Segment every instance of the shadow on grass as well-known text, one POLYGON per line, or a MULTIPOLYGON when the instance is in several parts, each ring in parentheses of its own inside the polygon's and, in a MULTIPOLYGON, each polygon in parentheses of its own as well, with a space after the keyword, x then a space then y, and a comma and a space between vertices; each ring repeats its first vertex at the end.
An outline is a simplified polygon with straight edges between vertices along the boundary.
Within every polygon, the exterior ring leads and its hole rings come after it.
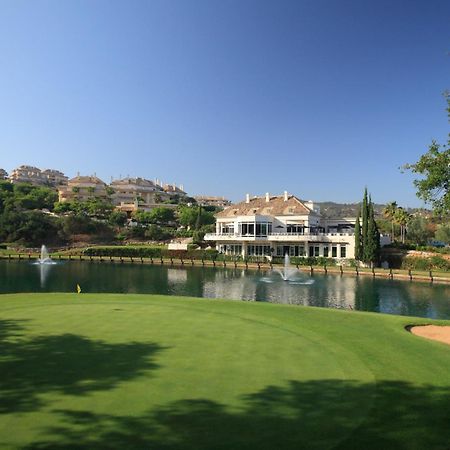
POLYGON ((95 414, 91 412, 54 411, 55 417, 61 420, 64 425, 47 430, 52 436, 51 440, 37 442, 25 448, 29 450, 73 450, 77 449, 106 450, 124 449, 193 450, 255 449, 262 450, 287 449, 291 450, 308 449, 384 449, 448 449, 449 439, 449 415, 450 389, 439 389, 435 387, 420 387, 401 382, 388 381, 370 384, 338 380, 319 380, 306 382, 291 381, 287 388, 269 387, 245 399, 241 410, 231 411, 222 405, 208 400, 184 400, 144 415, 133 417, 95 414))
POLYGON ((44 404, 41 394, 53 392, 71 395, 82 395, 93 391, 111 389, 119 383, 137 377, 147 371, 156 369, 158 365, 154 362, 154 356, 164 348, 158 344, 133 342, 113 344, 89 339, 85 337, 72 334, 33 337, 28 339, 19 322, 0 320, 0 413, 36 410, 44 404))

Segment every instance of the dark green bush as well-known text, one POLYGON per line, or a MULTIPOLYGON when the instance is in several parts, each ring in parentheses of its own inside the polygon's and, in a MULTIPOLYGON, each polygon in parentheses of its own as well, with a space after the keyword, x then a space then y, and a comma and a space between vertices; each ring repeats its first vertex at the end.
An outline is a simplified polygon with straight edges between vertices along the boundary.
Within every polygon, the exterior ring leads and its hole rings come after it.
POLYGON ((215 250, 169 250, 163 246, 159 247, 155 246, 98 246, 85 249, 83 253, 88 256, 121 257, 165 258, 188 259, 194 259, 198 260, 202 259, 207 260, 216 260, 218 252, 215 250))
POLYGON ((401 269, 421 270, 437 270, 450 271, 450 262, 444 258, 436 255, 430 258, 416 257, 408 257, 404 258, 402 264, 401 269))

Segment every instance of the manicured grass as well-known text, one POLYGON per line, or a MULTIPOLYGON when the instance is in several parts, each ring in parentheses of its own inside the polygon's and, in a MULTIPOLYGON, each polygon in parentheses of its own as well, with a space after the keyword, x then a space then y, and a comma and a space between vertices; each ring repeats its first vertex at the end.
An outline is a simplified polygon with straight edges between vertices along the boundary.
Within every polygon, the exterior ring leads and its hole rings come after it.
POLYGON ((404 330, 406 324, 432 322, 422 319, 271 304, 141 295, 59 294, 0 295, 0 448, 23 449, 317 449, 447 449, 450 441, 450 347, 414 336, 404 330))

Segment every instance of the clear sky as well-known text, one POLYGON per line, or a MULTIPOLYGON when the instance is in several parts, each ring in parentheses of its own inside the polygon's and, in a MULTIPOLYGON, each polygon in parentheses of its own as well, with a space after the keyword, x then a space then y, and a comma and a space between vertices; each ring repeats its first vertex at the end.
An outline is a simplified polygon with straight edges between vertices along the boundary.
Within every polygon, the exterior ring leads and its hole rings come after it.
POLYGON ((442 142, 447 138, 448 124, 442 92, 450 87, 450 1, 446 0, 280 0, 154 0, 140 1, 88 0, 45 1, 0 0, 0 166, 9 171, 21 164, 60 169, 70 176, 95 173, 105 181, 125 175, 182 183, 189 194, 224 195, 236 201, 246 194, 282 193, 285 189, 305 199, 358 202, 366 184, 376 202, 396 200, 404 206, 419 206, 410 174, 400 174, 400 165, 417 160, 434 138, 442 142))

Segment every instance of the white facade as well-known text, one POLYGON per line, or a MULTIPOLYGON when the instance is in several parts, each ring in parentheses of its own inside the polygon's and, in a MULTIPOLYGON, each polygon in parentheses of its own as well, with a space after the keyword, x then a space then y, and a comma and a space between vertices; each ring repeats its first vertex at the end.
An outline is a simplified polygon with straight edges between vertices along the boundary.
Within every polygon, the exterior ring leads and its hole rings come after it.
POLYGON ((275 256, 284 256, 287 252, 290 256, 309 257, 322 257, 340 259, 353 259, 355 245, 354 230, 355 218, 345 218, 323 219, 318 210, 311 202, 303 202, 285 192, 284 196, 270 196, 249 198, 236 205, 232 205, 216 215, 216 232, 205 235, 205 240, 215 242, 217 250, 225 254, 245 257, 250 256, 270 257, 275 256))

